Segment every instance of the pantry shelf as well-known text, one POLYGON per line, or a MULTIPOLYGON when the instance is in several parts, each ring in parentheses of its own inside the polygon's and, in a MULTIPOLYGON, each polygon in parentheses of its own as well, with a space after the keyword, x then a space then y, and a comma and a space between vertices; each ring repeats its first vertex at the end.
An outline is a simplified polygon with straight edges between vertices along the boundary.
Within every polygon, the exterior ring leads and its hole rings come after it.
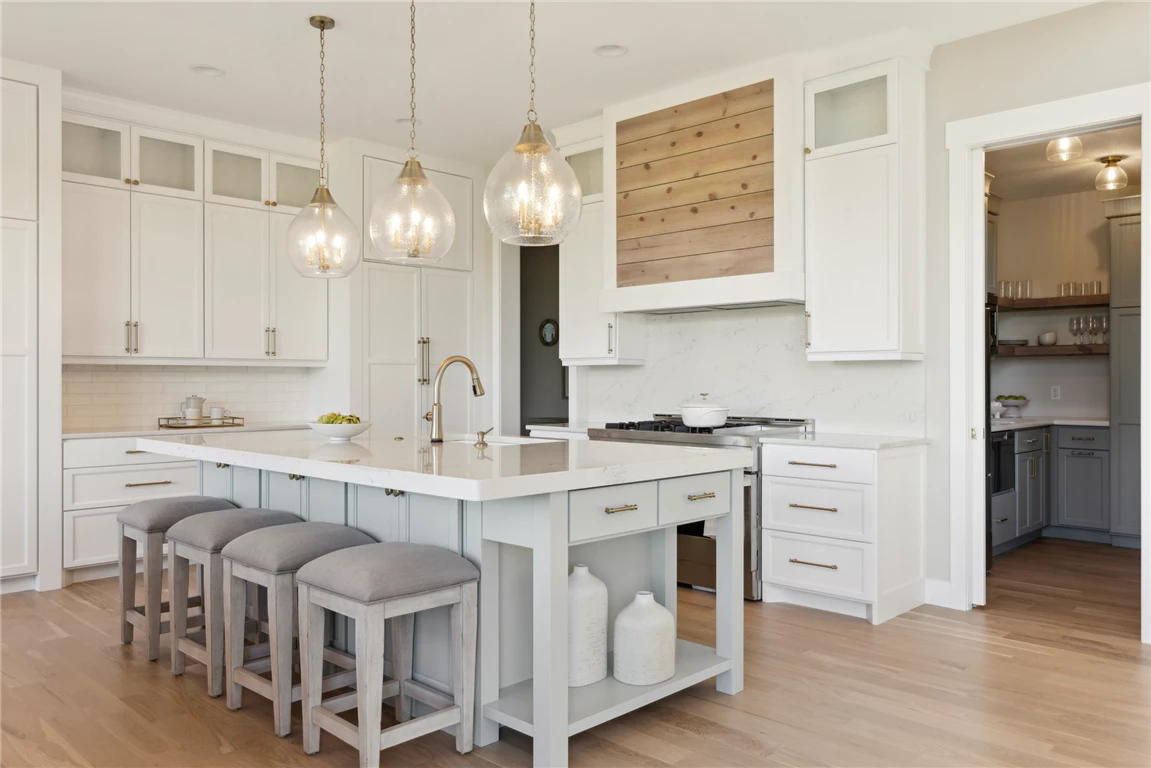
POLYGON ((1033 298, 1025 299, 998 298, 997 303, 999 309, 1012 311, 1072 308, 1107 307, 1110 303, 1110 294, 1101 295, 1033 298))
POLYGON ((1081 345, 1027 346, 996 346, 996 354, 1000 357, 1038 357, 1088 355, 1108 355, 1110 351, 1110 344, 1085 344, 1081 345))

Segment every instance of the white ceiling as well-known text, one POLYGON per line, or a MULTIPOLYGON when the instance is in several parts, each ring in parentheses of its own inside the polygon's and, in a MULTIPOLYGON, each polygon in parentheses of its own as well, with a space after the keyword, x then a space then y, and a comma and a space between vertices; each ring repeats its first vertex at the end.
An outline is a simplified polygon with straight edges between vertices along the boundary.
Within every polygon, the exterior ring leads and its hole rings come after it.
MULTIPOLYGON (((1140 125, 1126 127, 1079 135, 1085 149, 1081 158, 1064 162, 1053 162, 1046 159, 1046 141, 987 153, 985 160, 986 170, 995 175, 990 191, 1006 200, 1018 200, 1076 193, 1095 190, 1094 179, 1103 166, 1098 159, 1112 154, 1124 157, 1118 165, 1128 174, 1129 188, 1137 187, 1141 180, 1141 154, 1140 125)), ((1131 190, 1116 194, 1132 194, 1131 190)))
MULTIPOLYGON (((319 12, 337 20, 327 44, 328 136, 353 136, 394 145, 406 145, 407 127, 394 122, 408 115, 408 12, 407 3, 255 2, 28 3, 2 2, 3 56, 62 69, 65 85, 285 133, 313 136, 317 120, 317 33, 306 20, 319 12), (190 73, 195 64, 223 68, 228 75, 214 79, 190 73)), ((541 123, 550 128, 592 117, 605 105, 748 62, 909 27, 938 45, 1088 4, 1084 2, 707 3, 649 2, 541 2, 537 4, 538 106, 541 123), (600 58, 591 52, 602 44, 621 44, 631 49, 623 58, 600 58)), ((420 2, 417 9, 419 144, 425 151, 490 165, 518 135, 527 105, 527 3, 420 2)))

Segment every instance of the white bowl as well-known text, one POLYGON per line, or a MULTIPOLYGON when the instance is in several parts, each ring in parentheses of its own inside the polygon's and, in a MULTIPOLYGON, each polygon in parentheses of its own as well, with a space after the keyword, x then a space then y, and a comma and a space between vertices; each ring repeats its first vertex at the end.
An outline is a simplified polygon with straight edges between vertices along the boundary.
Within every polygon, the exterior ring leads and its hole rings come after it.
POLYGON ((1055 332, 1048 332, 1041 334, 1038 338, 1038 344, 1041 346, 1051 346, 1056 344, 1057 336, 1055 332))
POLYGON ((348 442, 354 437, 366 431, 370 426, 372 422, 362 422, 355 424, 326 424, 315 422, 309 422, 308 426, 314 430, 327 437, 333 442, 348 442))

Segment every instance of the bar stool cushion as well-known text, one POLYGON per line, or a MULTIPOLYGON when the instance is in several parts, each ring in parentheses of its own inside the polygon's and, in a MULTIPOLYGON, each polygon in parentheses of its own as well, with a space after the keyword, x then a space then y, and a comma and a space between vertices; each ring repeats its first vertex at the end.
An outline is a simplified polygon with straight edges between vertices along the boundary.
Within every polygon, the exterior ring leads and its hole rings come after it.
POLYGON ((178 522, 190 516, 212 511, 227 509, 235 509, 236 505, 224 499, 202 496, 181 496, 146 500, 132 504, 120 511, 117 517, 118 523, 147 532, 165 531, 178 522))
POLYGON ((373 538, 354 528, 333 523, 317 522, 297 522, 253 531, 240 536, 223 547, 222 554, 224 558, 270 573, 277 574, 294 572, 310 561, 333 552, 375 542, 373 538))
POLYGON ((317 558, 302 567, 297 575, 297 581, 362 603, 368 603, 429 592, 457 585, 478 581, 481 571, 470 561, 448 550, 434 546, 397 542, 388 542, 359 546, 317 558))
POLYGON ((228 509, 202 513, 184 519, 172 526, 167 533, 167 539, 213 553, 221 551, 225 545, 243 534, 273 526, 303 522, 300 517, 292 513, 274 510, 273 509, 228 509))

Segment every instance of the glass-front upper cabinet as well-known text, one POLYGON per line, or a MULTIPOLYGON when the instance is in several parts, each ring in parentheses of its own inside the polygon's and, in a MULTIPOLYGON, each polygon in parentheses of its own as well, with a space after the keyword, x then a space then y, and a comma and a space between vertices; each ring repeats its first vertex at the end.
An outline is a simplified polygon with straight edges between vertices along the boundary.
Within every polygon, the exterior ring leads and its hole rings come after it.
POLYGON ((318 183, 318 163, 301 158, 272 154, 258 149, 210 141, 205 143, 206 160, 205 173, 205 199, 210 202, 255 208, 265 208, 287 213, 297 213, 310 202, 318 183))
POLYGON ((272 154, 269 161, 269 186, 271 197, 271 205, 281 212, 297 213, 311 201, 319 182, 318 174, 319 162, 296 157, 272 154))
POLYGON ((582 193, 585 198, 603 194, 603 148, 597 148, 567 156, 567 161, 572 168, 581 186, 582 193))
POLYGON ((203 141, 198 138, 168 131, 132 126, 131 131, 132 189, 137 191, 191 199, 203 200, 203 141))
POLYGON ((131 129, 127 124, 74 113, 64 113, 62 125, 62 179, 68 181, 119 188, 130 188, 133 180, 131 166, 131 129))
POLYGON ((810 81, 805 84, 805 154, 808 160, 893 143, 898 140, 898 62, 890 61, 810 81))

